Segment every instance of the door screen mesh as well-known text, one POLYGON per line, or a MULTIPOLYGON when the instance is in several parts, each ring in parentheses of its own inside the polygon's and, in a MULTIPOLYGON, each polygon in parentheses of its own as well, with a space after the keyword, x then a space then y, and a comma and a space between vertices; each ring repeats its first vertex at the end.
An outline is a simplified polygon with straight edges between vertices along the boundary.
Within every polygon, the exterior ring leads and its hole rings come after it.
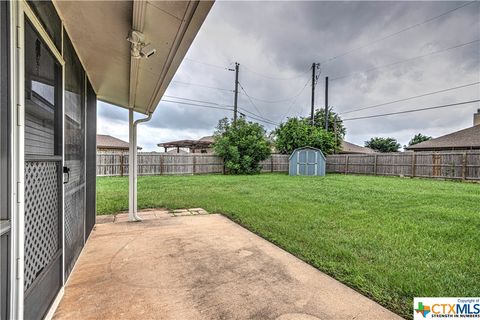
POLYGON ((59 201, 58 197, 59 187, 58 177, 59 167, 59 163, 51 161, 27 161, 25 164, 25 281, 24 283, 26 291, 37 277, 51 261, 59 248, 59 224, 58 207, 59 201))
POLYGON ((65 277, 67 279, 75 263, 84 244, 85 236, 85 120, 85 74, 73 46, 65 32, 64 35, 65 82, 65 106, 64 129, 64 146, 65 166, 69 168, 70 172, 70 179, 65 185, 65 277))

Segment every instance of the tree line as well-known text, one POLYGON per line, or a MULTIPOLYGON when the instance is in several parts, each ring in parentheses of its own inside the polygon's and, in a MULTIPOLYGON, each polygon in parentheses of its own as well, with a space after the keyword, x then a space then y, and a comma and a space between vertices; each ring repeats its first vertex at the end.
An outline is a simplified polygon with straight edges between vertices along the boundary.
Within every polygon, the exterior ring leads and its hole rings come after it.
MULTIPOLYGON (((224 118, 220 120, 215 131, 214 153, 223 158, 227 172, 233 174, 250 174, 259 173, 261 169, 259 163, 269 157, 272 151, 283 154, 290 154, 297 148, 308 146, 320 149, 326 155, 335 153, 340 151, 346 133, 346 129, 341 118, 335 112, 329 111, 328 116, 328 129, 325 129, 325 112, 324 108, 315 110, 313 125, 310 118, 300 117, 292 117, 282 123, 268 135, 263 126, 257 123, 247 121, 244 117, 240 117, 235 121, 224 118)), ((364 142, 364 146, 379 152, 398 152, 401 146, 395 138, 387 137, 373 137, 369 140, 364 142)), ((432 139, 420 133, 410 139, 408 146, 432 139)))

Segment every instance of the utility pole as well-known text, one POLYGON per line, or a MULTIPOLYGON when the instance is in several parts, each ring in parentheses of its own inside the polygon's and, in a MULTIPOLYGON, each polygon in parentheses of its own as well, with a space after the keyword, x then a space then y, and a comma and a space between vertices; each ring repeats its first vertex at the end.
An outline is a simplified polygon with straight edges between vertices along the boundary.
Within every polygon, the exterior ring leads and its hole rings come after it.
POLYGON ((311 91, 312 89, 311 96, 311 124, 314 125, 314 105, 315 87, 315 83, 316 65, 317 65, 316 63, 312 63, 312 74, 311 87, 312 85, 311 91))
POLYGON ((238 95, 238 86, 239 80, 238 82, 239 72, 239 66, 240 64, 236 62, 235 65, 235 86, 234 105, 234 118, 233 122, 235 123, 237 119, 237 113, 238 95))
POLYGON ((338 146, 337 143, 337 115, 335 115, 334 118, 334 134, 335 148, 334 152, 335 154, 338 146))
POLYGON ((328 101, 328 77, 329 76, 325 77, 325 130, 328 131, 328 122, 329 118, 328 101))

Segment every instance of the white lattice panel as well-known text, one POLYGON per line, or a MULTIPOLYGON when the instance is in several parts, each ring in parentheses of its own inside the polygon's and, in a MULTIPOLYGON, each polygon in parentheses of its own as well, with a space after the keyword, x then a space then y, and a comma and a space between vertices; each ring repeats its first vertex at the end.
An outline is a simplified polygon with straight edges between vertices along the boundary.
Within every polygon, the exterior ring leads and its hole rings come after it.
POLYGON ((60 247, 59 242, 59 201, 58 194, 59 188, 58 181, 59 163, 50 161, 27 161, 25 164, 25 280, 24 282, 26 291, 34 281, 49 264, 60 247))

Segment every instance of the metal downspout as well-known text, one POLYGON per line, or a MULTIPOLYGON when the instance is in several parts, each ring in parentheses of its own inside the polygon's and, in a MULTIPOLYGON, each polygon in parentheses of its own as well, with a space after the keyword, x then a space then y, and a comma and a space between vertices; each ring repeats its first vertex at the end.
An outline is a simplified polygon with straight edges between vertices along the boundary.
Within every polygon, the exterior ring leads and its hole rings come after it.
POLYGON ((139 119, 134 122, 134 112, 132 108, 129 111, 129 221, 141 221, 141 219, 137 213, 137 176, 138 172, 137 157, 137 125, 140 123, 146 122, 150 120, 152 116, 151 112, 146 118, 139 119))

